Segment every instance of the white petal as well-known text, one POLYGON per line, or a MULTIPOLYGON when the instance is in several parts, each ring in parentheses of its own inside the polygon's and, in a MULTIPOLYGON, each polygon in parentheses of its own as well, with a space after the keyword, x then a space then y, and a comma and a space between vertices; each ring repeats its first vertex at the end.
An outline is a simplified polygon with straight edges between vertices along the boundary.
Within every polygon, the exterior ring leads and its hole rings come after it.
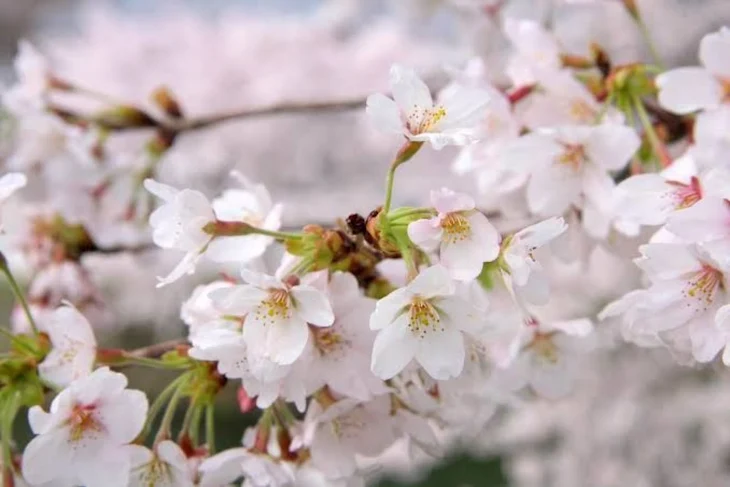
POLYGON ((375 309, 370 317, 369 326, 371 330, 379 330, 391 324, 397 317, 401 315, 409 304, 413 294, 405 288, 401 288, 392 292, 385 297, 377 301, 375 309))
POLYGON ((442 332, 434 331, 430 331, 421 339, 419 348, 416 354, 416 359, 431 377, 437 380, 445 380, 459 376, 463 370, 465 358, 465 351, 463 335, 458 331, 452 328, 447 328, 442 332))
POLYGON ((381 329, 375 339, 373 346, 371 365, 372 372, 381 379, 387 380, 393 377, 404 369, 416 354, 418 343, 409 329, 409 319, 407 315, 403 315, 392 323, 381 329))
POLYGON ((718 31, 704 36, 700 43, 699 53, 699 57, 704 67, 714 75, 725 78, 730 78, 730 63, 728 57, 728 52, 730 52, 730 31, 727 27, 723 27, 718 31))
POLYGON ((480 247, 480 254, 479 258, 484 262, 488 262, 496 259, 500 250, 500 235, 496 228, 491 224, 485 215, 478 211, 471 214, 467 217, 471 228, 472 238, 480 247))
POLYGON ((535 213, 548 216, 562 214, 573 204, 578 202, 582 187, 580 174, 571 168, 561 164, 555 164, 544 169, 534 172, 528 184, 527 191, 527 199, 530 210, 535 213))
POLYGON ((445 296, 454 294, 455 290, 455 284, 449 276, 448 272, 442 265, 435 265, 420 272, 418 276, 408 285, 408 289, 412 294, 416 294, 427 299, 436 296, 445 296))
POLYGON ((149 406, 146 395, 142 391, 134 390, 125 390, 99 408, 99 414, 102 422, 105 426, 108 434, 119 444, 131 442, 141 431, 144 424, 149 406))
POLYGON ((504 147, 499 153, 499 161, 502 166, 513 171, 532 171, 552 164, 557 157, 564 151, 563 147, 552 137, 544 133, 536 132, 522 136, 512 141, 507 142, 504 147))
POLYGON ((446 115, 439 125, 439 131, 448 131, 455 128, 473 128, 481 121, 485 119, 487 114, 486 109, 491 99, 490 93, 482 89, 457 86, 443 90, 438 103, 443 106, 446 112, 446 115))
POLYGON ((144 187, 151 193, 164 201, 170 201, 174 199, 180 191, 175 188, 164 184, 157 181, 153 179, 145 179, 143 183, 144 187))
POLYGON ((458 193, 444 187, 438 190, 432 190, 430 194, 430 200, 435 209, 440 213, 447 213, 471 210, 475 208, 475 203, 473 198, 467 194, 463 193, 458 193))
POLYGON ((529 275, 526 281, 521 285, 516 284, 514 290, 524 300, 532 304, 539 305, 543 305, 548 303, 550 295, 550 290, 549 281, 543 272, 533 270, 529 275))
POLYGON ((483 258, 483 250, 482 243, 472 238, 468 238, 463 240, 452 243, 445 243, 441 247, 440 256, 441 260, 440 264, 444 266, 448 271, 450 276, 454 279, 462 281, 469 281, 475 279, 481 272, 483 264, 486 259, 483 258))
POLYGON ((398 65, 393 65, 390 71, 390 83, 394 100, 402 112, 409 113, 414 107, 423 108, 431 108, 433 103, 429 88, 420 78, 413 69, 408 68, 398 65))
POLYGON ((67 477, 71 474, 71 451, 68 445, 67 430, 55 430, 33 438, 25 448, 22 458, 22 469, 24 479, 32 485, 40 485, 55 479, 67 477))
POLYGON ((722 89, 719 83, 707 70, 697 67, 686 67, 672 70, 659 75, 655 80, 659 90, 658 98, 661 105, 665 108, 679 114, 687 114, 701 109, 714 108, 720 105, 722 94, 722 89))
POLYGON ((215 237, 208 245, 205 252, 206 257, 215 262, 223 263, 228 262, 233 262, 245 264, 263 255, 267 247, 273 242, 273 238, 262 235, 249 235, 251 236, 229 237, 215 237))
POLYGON ((25 175, 21 173, 9 173, 0 177, 0 202, 8 198, 13 193, 27 184, 27 179, 25 175))
POLYGON ((725 199, 706 197, 690 207, 670 214, 666 227, 669 231, 680 237, 696 242, 726 237, 730 234, 730 206, 725 199))
POLYGON ((326 295, 320 291, 310 286, 301 285, 292 288, 291 294, 294 299, 297 314, 306 322, 315 326, 326 327, 331 326, 334 321, 334 316, 331 305, 326 295))
POLYGON ((619 170, 625 167, 631 157, 638 149, 641 143, 639 137, 633 129, 627 126, 612 124, 603 124, 594 128, 584 145, 589 160, 600 167, 604 170, 619 170))
POLYGON ((404 133, 405 129, 404 125, 401 119, 399 110, 394 100, 382 94, 372 94, 367 99, 366 113, 372 120, 375 126, 382 131, 399 134, 404 133))
POLYGON ((443 234, 440 224, 440 220, 437 216, 433 218, 417 220, 410 223, 407 230, 409 238, 413 243, 427 252, 432 252, 438 248, 443 234))
POLYGON ((160 288, 176 281, 185 275, 189 275, 194 273, 198 261, 201 257, 200 251, 192 251, 187 253, 172 271, 165 277, 158 277, 158 282, 156 287, 160 288))

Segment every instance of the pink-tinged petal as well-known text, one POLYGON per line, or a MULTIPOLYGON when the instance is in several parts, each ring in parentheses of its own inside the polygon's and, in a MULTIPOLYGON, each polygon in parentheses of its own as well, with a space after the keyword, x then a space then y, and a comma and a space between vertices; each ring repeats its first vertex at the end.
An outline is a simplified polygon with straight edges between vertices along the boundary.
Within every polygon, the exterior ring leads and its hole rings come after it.
POLYGON ((581 175, 568 166, 560 164, 556 164, 534 172, 527 186, 527 200, 530 210, 537 214, 548 216, 562 214, 573 204, 578 202, 582 190, 581 175))
POLYGON ((386 132, 400 134, 405 133, 405 128, 401 118, 400 112, 394 100, 382 94, 372 94, 367 99, 366 113, 371 119, 374 125, 380 130, 386 132))
POLYGON ((280 280, 272 276, 249 269, 245 268, 241 270, 241 278, 247 283, 263 289, 274 288, 282 288, 283 286, 280 280))
POLYGON ((334 316, 331 305, 326 295, 322 292, 310 286, 301 285, 292 288, 291 293, 294 300, 294 305, 298 316, 311 325, 322 327, 327 327, 332 325, 334 321, 334 316))
POLYGON ((434 217, 435 218, 417 220, 410 223, 407 230, 410 241, 427 252, 432 252, 437 249, 441 242, 443 232, 440 223, 440 218, 434 217))
POLYGON ((672 70, 659 75, 655 81, 659 91, 658 98, 661 105, 670 111, 680 114, 688 114, 698 110, 718 107, 721 103, 722 93, 722 87, 713 75, 704 68, 694 67, 686 67, 672 70))
POLYGON ((439 213, 447 213, 472 210, 475 208, 475 203, 473 198, 467 194, 455 192, 447 188, 442 188, 438 190, 432 190, 430 194, 430 199, 433 206, 439 213))
POLYGON ((389 325, 393 322, 406 311, 412 297, 412 293, 407 288, 401 288, 392 292, 385 297, 377 301, 375 308, 370 317, 369 326, 371 330, 380 330, 389 325))
POLYGON ((730 78, 730 59, 728 59, 728 52, 730 52, 730 29, 723 27, 716 32, 704 36, 700 43, 699 52, 699 58, 705 68, 714 75, 723 78, 730 78))
POLYGON ((430 330, 421 339, 415 357, 418 362, 431 377, 437 380, 446 380, 459 376, 463 370, 465 359, 465 352, 464 339, 462 333, 452 328, 446 328, 442 331, 436 330, 430 330))
POLYGON ((390 71, 390 83, 395 102, 402 112, 407 113, 416 108, 427 109, 433 106, 432 96, 428 87, 416 73, 413 69, 408 68, 398 65, 393 65, 390 71))
POLYGON ((446 268, 440 265, 435 265, 420 272, 418 276, 408 285, 408 290, 413 294, 418 295, 423 298, 428 299, 435 296, 446 296, 454 294, 455 290, 455 285, 446 268))
POLYGON ((429 142, 434 149, 435 150, 440 150, 449 145, 458 146, 463 146, 473 143, 477 138, 476 133, 470 129, 455 129, 447 132, 428 132, 415 135, 408 135, 408 138, 413 141, 429 142))
POLYGON ((525 246, 529 248, 538 248, 551 241, 565 232, 568 227, 565 221, 562 217, 552 217, 537 223, 517 232, 515 238, 521 242, 525 246))
POLYGON ((371 364, 371 370, 376 376, 384 380, 388 380, 398 374, 408 365, 415 355, 418 347, 418 343, 409 328, 409 319, 408 315, 404 315, 380 330, 374 341, 371 364))
POLYGON ((641 143, 639 137, 633 129, 625 125, 607 124, 603 124, 594 128, 584 144, 585 151, 589 160, 604 170, 620 170, 627 165, 631 157, 638 149, 641 143))
POLYGON ((68 444, 68 430, 60 429, 33 438, 24 451, 22 458, 22 470, 24 479, 31 485, 41 485, 53 480, 69 476, 71 469, 72 451, 68 444))
POLYGON ((725 199, 706 197, 690 207, 673 213, 668 219, 666 227, 670 232, 682 238, 695 242, 723 238, 730 236, 730 205, 725 199))
MULTIPOLYGON (((724 105, 717 109, 703 112, 697 115, 695 122, 693 133, 694 137, 694 143, 697 145, 708 145, 715 144, 719 142, 727 141, 730 136, 730 106, 724 105)), ((684 182, 688 182, 689 177, 687 177, 684 182)), ((694 173, 689 176, 697 175, 694 173)))
POLYGON ((83 465, 78 471, 79 480, 86 487, 127 487, 129 484, 129 479, 131 467, 129 453, 120 448, 118 453, 106 455, 104 459, 96 459, 83 465))

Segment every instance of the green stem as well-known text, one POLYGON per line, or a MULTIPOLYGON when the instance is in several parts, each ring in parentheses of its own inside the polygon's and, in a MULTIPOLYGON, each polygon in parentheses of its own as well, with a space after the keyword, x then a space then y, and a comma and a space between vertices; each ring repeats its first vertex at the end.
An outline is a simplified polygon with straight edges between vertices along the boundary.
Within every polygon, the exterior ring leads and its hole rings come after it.
POLYGON ((273 237, 279 240, 299 239, 302 238, 302 235, 298 233, 276 231, 268 230, 256 227, 252 227, 252 233, 273 237))
POLYGON ((12 427, 20 405, 19 395, 17 391, 9 391, 7 401, 4 405, 2 417, 0 419, 0 441, 2 445, 2 460, 4 473, 8 468, 12 473, 12 453, 11 449, 12 437, 12 427))
POLYGON ((22 307, 34 334, 38 336, 39 331, 30 311, 30 309, 23 293, 13 275, 7 265, 1 265, 0 269, 6 277, 16 298, 20 303, 22 307))
POLYGON ((195 408, 189 429, 188 433, 190 436, 192 443, 196 446, 198 446, 199 442, 200 422, 201 424, 202 415, 205 408, 201 406, 195 408))
POLYGON ((659 138, 650 119, 642 101, 639 96, 632 96, 633 104, 640 121, 643 127, 657 159, 662 167, 666 167, 671 163, 664 147, 664 145, 659 138))
POLYGON ((178 442, 187 433, 191 426, 196 410, 200 409, 200 405, 195 402, 195 400, 191 398, 190 402, 184 416, 183 421, 181 425, 178 437, 178 442))
POLYGON ((665 70, 663 61, 650 34, 646 25, 642 18, 638 14, 634 17, 641 34, 649 50, 651 56, 654 62, 663 72, 664 68, 665 70))
POLYGON ((188 364, 182 363, 171 363, 161 360, 144 357, 125 356, 122 362, 113 364, 111 366, 137 365, 159 369, 174 370, 184 369, 188 368, 188 364))
MULTIPOLYGON (((157 432, 154 443, 157 443, 171 436, 171 427, 178 404, 182 396, 184 381, 181 381, 175 389, 166 409, 157 432)), ((187 373, 183 377, 187 378, 187 373)))
POLYGON ((178 388, 183 381, 187 378, 187 374, 182 374, 165 387, 152 404, 149 410, 146 422, 139 437, 143 439, 149 434, 153 422, 158 415, 162 408, 168 400, 178 388))
POLYGON ((208 446, 208 453, 211 454, 215 453, 215 434, 214 411, 215 407, 213 401, 206 406, 205 417, 206 415, 206 442, 208 446))

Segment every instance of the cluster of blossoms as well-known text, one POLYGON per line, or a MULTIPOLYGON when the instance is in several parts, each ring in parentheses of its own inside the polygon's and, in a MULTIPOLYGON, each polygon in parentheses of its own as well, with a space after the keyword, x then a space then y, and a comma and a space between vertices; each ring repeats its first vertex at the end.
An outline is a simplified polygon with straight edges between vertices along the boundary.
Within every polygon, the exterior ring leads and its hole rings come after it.
POLYGON ((225 486, 240 481, 252 486, 356 486, 382 474, 395 457, 413 469, 480 433, 498 408, 529 400, 558 400, 572 391, 585 356, 612 334, 643 347, 665 346, 683 362, 712 362, 724 347, 723 361, 730 366, 730 305, 724 281, 730 269, 730 173, 722 153, 730 142, 730 30, 706 35, 700 46, 701 67, 661 71, 645 64, 615 65, 601 48, 593 45, 590 57, 567 55, 550 32, 531 20, 505 19, 503 29, 513 48, 506 72, 510 86, 494 86, 482 61, 472 61, 436 95, 413 69, 394 64, 390 72, 391 95, 371 94, 363 104, 373 126, 404 141, 388 167, 384 202, 364 217, 353 213, 338 225, 306 225, 300 230, 282 230, 282 205, 274 202, 267 188, 233 171, 230 187, 214 199, 194 188, 179 189, 159 181, 158 162, 184 132, 232 118, 190 119, 170 89, 156 89, 151 110, 123 103, 58 76, 31 44, 22 43, 16 64, 19 82, 2 96, 4 107, 16 120, 16 130, 33 132, 37 144, 17 144, 7 162, 12 171, 0 178, 4 248, 0 268, 17 298, 8 352, 0 355, 0 426, 3 484, 51 486, 225 486), (179 308, 188 335, 177 341, 131 350, 99 347, 95 331, 106 318, 102 298, 82 259, 87 254, 145 250, 150 242, 180 258, 156 286, 175 287, 206 264, 224 266, 219 279, 198 286, 179 308), (479 196, 433 187, 421 206, 395 206, 394 183, 401 165, 413 165, 427 148, 459 147, 454 172, 473 175, 479 196), (581 308, 564 306, 561 276, 587 271, 599 251, 635 263, 645 275, 645 286, 581 308), (235 384, 240 412, 260 411, 255 425, 243 431, 241 447, 215 451, 215 400, 228 384, 235 384), (169 369, 178 375, 150 403, 144 392, 128 388, 125 366, 169 369), (13 424, 26 406, 33 438, 23 451, 11 442, 13 424), (15 258, 29 268, 30 284, 24 293, 12 273, 15 258), (17 191, 38 196, 42 203, 10 196, 17 191), (268 268, 264 254, 280 258, 280 265, 268 268), (186 409, 180 425, 174 421, 177 410, 186 409), (141 139, 128 142, 129 131, 141 139))

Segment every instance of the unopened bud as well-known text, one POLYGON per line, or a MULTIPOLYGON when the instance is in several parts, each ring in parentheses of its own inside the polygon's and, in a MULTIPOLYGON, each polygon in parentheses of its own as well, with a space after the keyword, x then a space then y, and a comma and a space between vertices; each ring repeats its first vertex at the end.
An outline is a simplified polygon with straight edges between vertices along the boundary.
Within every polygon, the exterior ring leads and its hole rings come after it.
POLYGON ((640 13, 637 5, 635 0, 622 0, 623 5, 628 12, 634 19, 638 21, 640 17, 640 13))
POLYGON ((182 111, 180 105, 167 86, 161 86, 154 90, 151 95, 151 99, 157 106, 161 108, 164 113, 170 117, 177 119, 182 118, 182 111))
POLYGON ((99 112, 92 117, 92 121, 100 126, 109 130, 119 130, 148 127, 154 127, 158 125, 157 122, 143 111, 133 106, 125 105, 119 105, 112 108, 99 112))

